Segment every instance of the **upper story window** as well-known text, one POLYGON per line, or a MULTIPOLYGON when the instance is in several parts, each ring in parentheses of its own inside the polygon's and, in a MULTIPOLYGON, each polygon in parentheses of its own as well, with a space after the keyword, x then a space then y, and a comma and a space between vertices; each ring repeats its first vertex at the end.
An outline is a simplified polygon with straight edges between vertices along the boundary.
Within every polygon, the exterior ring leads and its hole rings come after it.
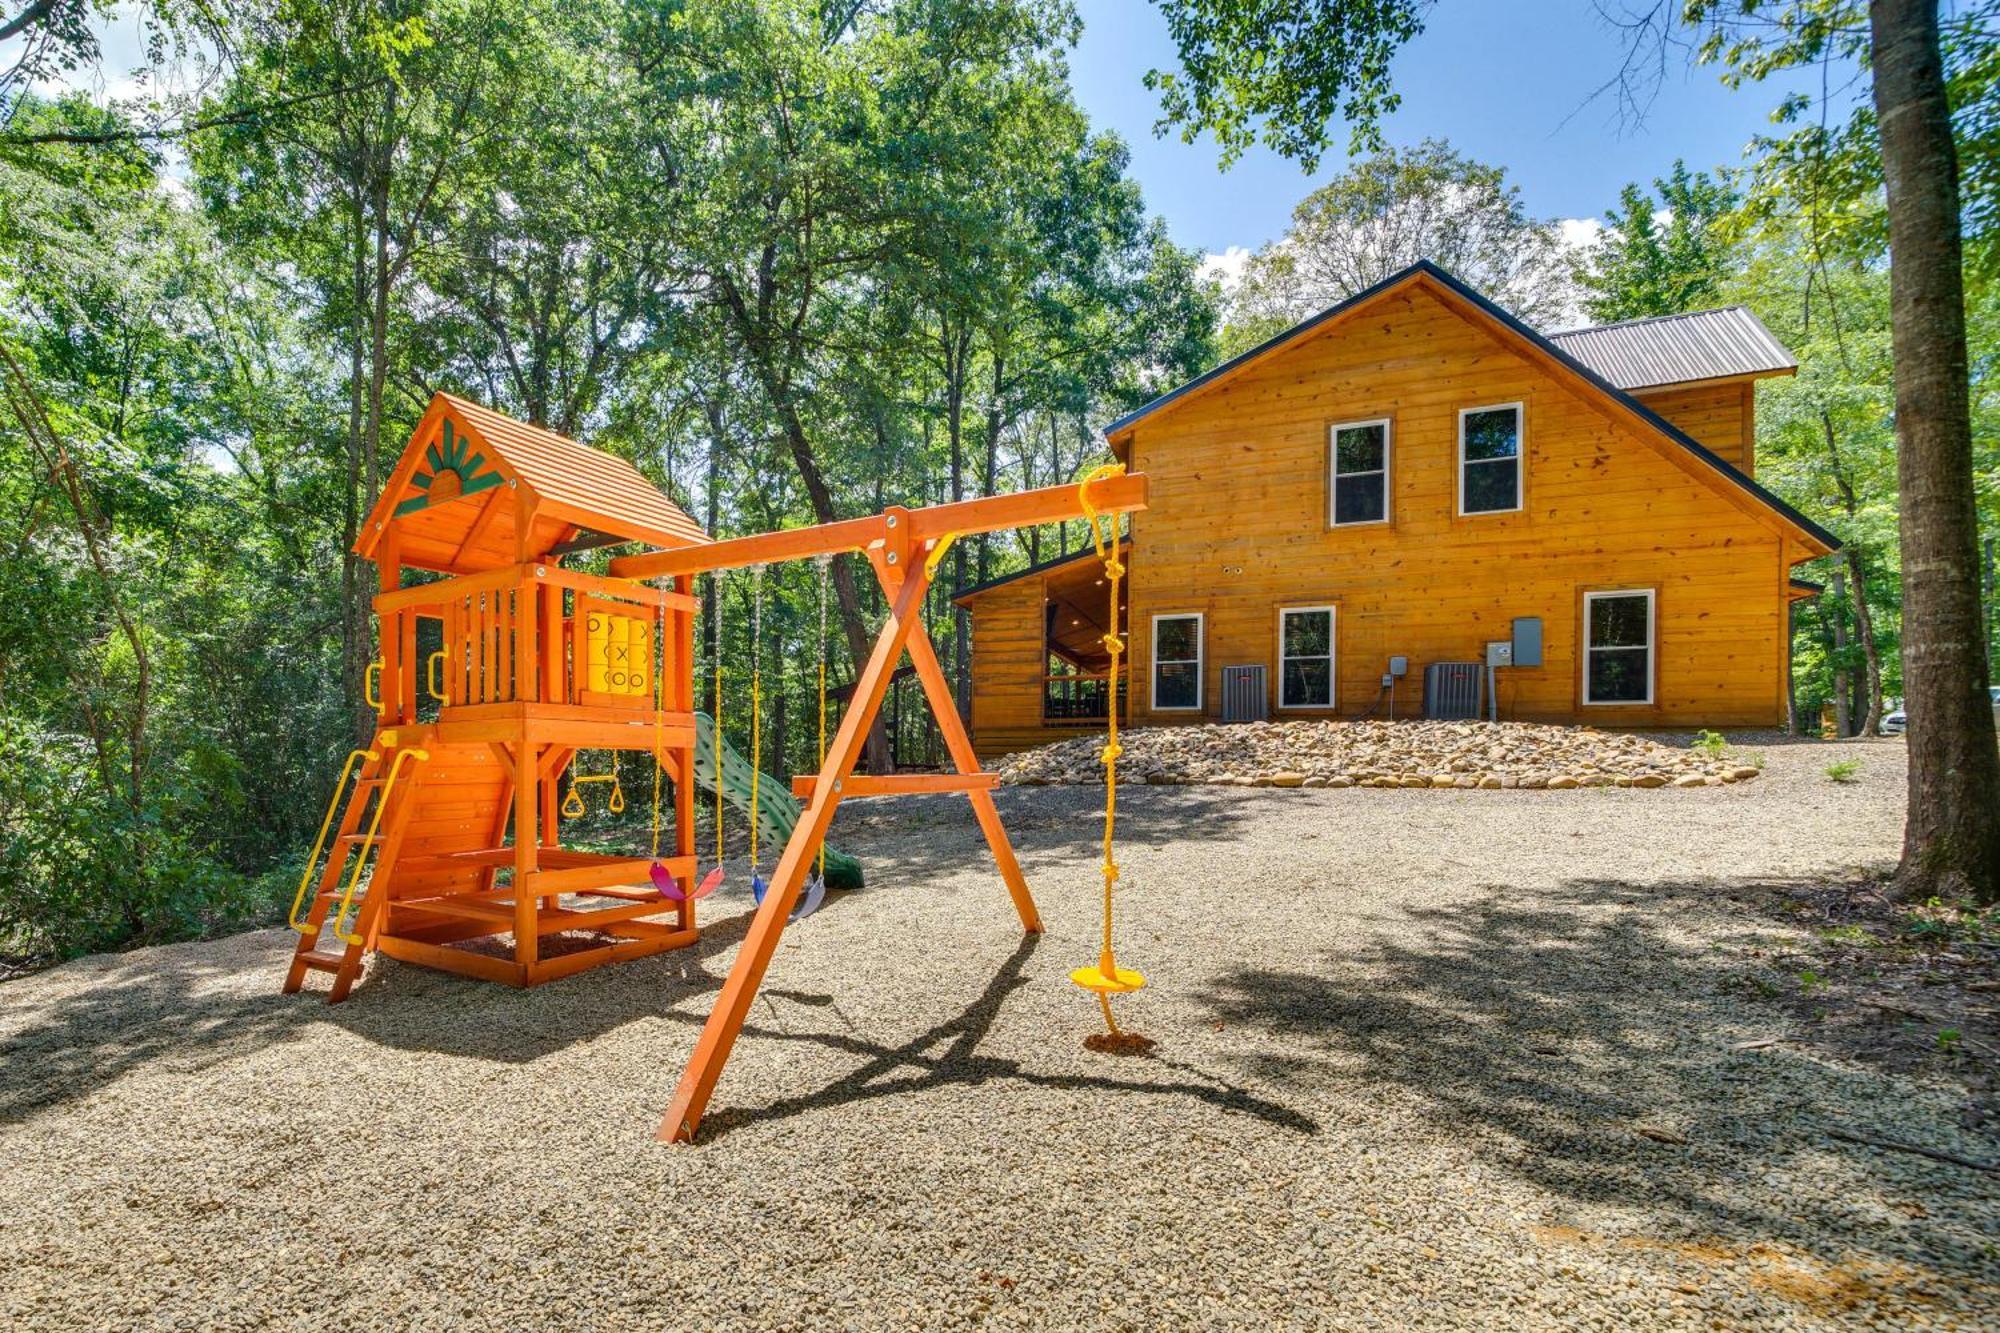
POLYGON ((1388 476, 1391 426, 1388 418, 1333 425, 1330 430, 1329 525, 1338 526, 1380 523, 1388 520, 1388 476))
POLYGON ((1151 703, 1154 711, 1199 711, 1202 706, 1202 686, 1203 616, 1199 613, 1155 615, 1152 622, 1152 676, 1151 703))
POLYGON ((1653 700, 1653 677, 1655 620, 1653 590, 1585 592, 1584 703, 1589 704, 1651 704, 1653 700))
POLYGON ((1522 404, 1514 403, 1467 409, 1459 412, 1459 513, 1463 515, 1517 511, 1522 508, 1522 404))

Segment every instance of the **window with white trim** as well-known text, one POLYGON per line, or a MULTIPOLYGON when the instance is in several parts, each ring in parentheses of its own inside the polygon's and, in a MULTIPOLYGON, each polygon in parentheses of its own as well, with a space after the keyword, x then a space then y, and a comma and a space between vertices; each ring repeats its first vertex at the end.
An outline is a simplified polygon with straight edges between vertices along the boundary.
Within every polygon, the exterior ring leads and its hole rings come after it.
POLYGON ((1333 425, 1330 429, 1329 452, 1329 526, 1342 526, 1381 523, 1388 520, 1388 480, 1391 422, 1386 418, 1333 425))
POLYGON ((1334 637, 1335 609, 1330 606, 1281 609, 1279 631, 1280 708, 1328 708, 1334 706, 1334 637))
POLYGON ((1651 589, 1591 592, 1584 595, 1584 702, 1588 704, 1652 704, 1654 688, 1655 630, 1654 593, 1651 589))
POLYGON ((1515 403, 1460 410, 1459 417, 1459 514, 1464 515, 1517 511, 1522 508, 1522 405, 1515 403))
POLYGON ((1202 706, 1203 616, 1199 613, 1155 615, 1152 622, 1152 669, 1151 706, 1154 711, 1199 711, 1202 706))

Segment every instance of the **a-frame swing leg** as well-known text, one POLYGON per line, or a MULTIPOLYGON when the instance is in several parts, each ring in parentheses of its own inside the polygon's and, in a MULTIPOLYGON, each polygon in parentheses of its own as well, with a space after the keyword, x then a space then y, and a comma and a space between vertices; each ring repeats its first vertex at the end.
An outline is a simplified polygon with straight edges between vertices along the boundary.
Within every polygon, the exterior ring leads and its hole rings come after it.
MULTIPOLYGON (((927 636, 920 633, 910 637, 906 648, 924 689, 932 713, 957 772, 970 775, 982 771, 972 740, 964 727, 954 695, 927 636)), ((1043 927, 1037 908, 1001 820, 991 792, 983 789, 967 792, 979 824, 1018 913, 1024 931, 1041 934, 1043 927)), ((894 590, 902 575, 871 552, 884 586, 894 590)))
MULTIPOLYGON (((828 828, 839 799, 838 784, 851 774, 894 672, 917 624, 929 579, 919 566, 891 594, 891 607, 822 764, 813 793, 774 869, 770 887, 757 911, 661 1125, 658 1138, 672 1142, 691 1141, 770 962, 803 883, 804 873, 828 828)), ((909 559, 906 546, 897 552, 900 560, 909 559)))

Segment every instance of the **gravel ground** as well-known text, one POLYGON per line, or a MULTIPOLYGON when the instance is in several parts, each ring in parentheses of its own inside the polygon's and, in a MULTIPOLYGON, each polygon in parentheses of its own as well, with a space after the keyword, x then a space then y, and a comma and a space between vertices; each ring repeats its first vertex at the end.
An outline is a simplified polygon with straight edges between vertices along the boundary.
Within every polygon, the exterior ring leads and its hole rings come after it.
POLYGON ((382 961, 342 1007, 277 995, 290 935, 281 930, 79 961, 0 987, 0 1322, 18 1328, 466 1328, 1463 1327, 1993 1326, 2000 1316, 1994 1176, 1828 1137, 1830 1126, 1992 1160, 1997 1148, 1957 1123, 1951 1086, 1763 1042, 1794 1020, 1734 982, 1785 928, 1752 906, 1775 889, 1880 865, 1897 847, 1903 749, 1881 743, 1770 745, 1760 781, 1709 789, 1525 791, 1136 788, 1123 801, 1122 958, 1154 983, 1122 1004, 1123 1021, 1161 1043, 1149 1060, 1087 1055, 1095 1006, 1063 977, 1093 954, 1095 798, 1090 788, 1007 789, 999 797, 1049 921, 1047 937, 1024 944, 962 802, 931 797, 842 814, 841 841, 869 861, 871 889, 839 899, 787 937, 695 1149, 657 1146, 653 1129, 740 938, 747 898, 725 898, 701 947, 519 993, 382 961), (1859 755, 1859 782, 1830 783, 1824 765, 1859 755))

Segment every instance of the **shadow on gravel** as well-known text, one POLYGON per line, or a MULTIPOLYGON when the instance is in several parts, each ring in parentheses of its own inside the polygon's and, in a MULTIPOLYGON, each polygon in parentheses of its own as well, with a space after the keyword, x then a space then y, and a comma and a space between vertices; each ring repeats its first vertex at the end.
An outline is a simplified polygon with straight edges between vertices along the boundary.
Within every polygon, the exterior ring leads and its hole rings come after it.
POLYGON ((703 1121, 699 1138, 707 1142, 746 1125, 763 1124, 877 1098, 911 1096, 941 1087, 1007 1080, 1066 1091, 1118 1091, 1189 1097, 1223 1110, 1247 1114, 1301 1134, 1315 1135, 1320 1127, 1315 1120, 1287 1106, 1253 1094, 1217 1076, 1189 1066, 1156 1059, 1132 1062, 1133 1078, 1039 1073, 1011 1059, 981 1055, 978 1050, 1008 995, 1028 982, 1022 974, 1041 937, 1026 936, 981 992, 960 1014, 893 1048, 842 1034, 781 1032, 746 1023, 744 1034, 766 1040, 811 1043, 863 1060, 858 1067, 818 1091, 753 1107, 725 1107, 711 1111, 703 1121), (1183 1077, 1146 1078, 1141 1071, 1161 1067, 1183 1077))
MULTIPOLYGON (((829 840, 867 863, 870 888, 895 889, 920 886, 929 875, 962 873, 970 866, 990 871, 991 862, 968 800, 955 794, 853 802, 838 812, 829 840)), ((1286 799, 1297 794, 1246 788, 1120 784, 1116 833, 1122 845, 1160 847, 1184 840, 1227 840, 1254 811, 1254 802, 1286 799)), ((1032 884, 1039 868, 1094 857, 1102 826, 1104 788, 1096 786, 1001 787, 994 793, 1001 820, 1032 884)))
POLYGON ((1988 1183, 1976 1173, 1834 1140, 1825 1127, 1910 1142, 1940 1131, 1903 1122, 1883 1080, 1872 1072, 1824 1065, 1778 1071, 1783 1049, 1735 1050, 1712 1031, 1718 1012, 1767 1023, 1773 1037, 1798 1036, 1783 1009, 1758 998, 1743 956, 1765 936, 1766 920, 1747 917, 1741 930, 1699 950, 1667 932, 1675 897, 1751 898, 1802 886, 1764 879, 1705 885, 1579 880, 1539 888, 1524 902, 1521 886, 1487 885, 1480 901, 1404 913, 1367 948, 1329 958, 1321 971, 1239 969, 1222 973, 1199 1001, 1218 1022, 1247 1029, 1242 1067, 1254 1079, 1315 1099, 1352 1083, 1401 1094, 1447 1138, 1559 1199, 1644 1208, 1673 1240, 1717 1233, 1785 1238, 1840 1263, 1859 1253, 1977 1273, 1984 1262, 1974 1254, 1938 1255, 1919 1229, 1884 1225, 1858 1205, 1829 1214, 1818 1191, 1835 1160, 1858 1177, 1974 1207, 1988 1183))
MULTIPOLYGON (((42 1110, 86 1096, 135 1069, 160 1063, 185 1073, 198 1071, 287 1039, 295 1030, 322 1016, 322 1009, 277 994, 284 977, 282 956, 275 953, 270 995, 246 998, 225 993, 193 994, 206 979, 233 977, 235 966, 203 961, 199 952, 162 950, 140 969, 123 960, 112 960, 113 976, 47 1004, 0 1044, 0 1123, 14 1123, 42 1110)), ((18 992, 4 993, 10 1006, 19 1003, 18 992)))

